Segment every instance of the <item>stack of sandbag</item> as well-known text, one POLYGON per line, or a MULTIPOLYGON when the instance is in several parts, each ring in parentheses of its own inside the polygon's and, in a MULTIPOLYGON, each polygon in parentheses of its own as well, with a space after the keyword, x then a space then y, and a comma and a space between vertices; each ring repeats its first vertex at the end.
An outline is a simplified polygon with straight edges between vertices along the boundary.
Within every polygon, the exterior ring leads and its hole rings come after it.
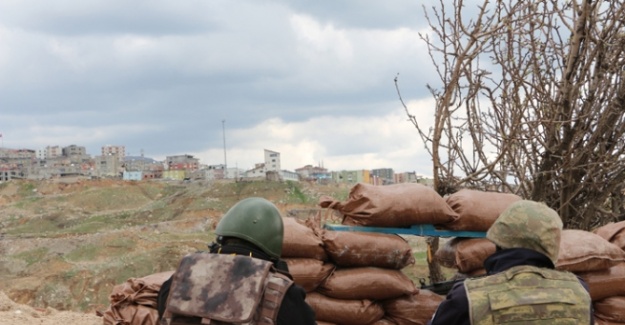
POLYGON ((404 227, 420 224, 432 224, 437 225, 450 223, 458 218, 457 213, 452 210, 441 196, 432 189, 424 185, 413 183, 408 183, 380 186, 376 186, 358 182, 350 191, 347 201, 341 202, 327 196, 320 197, 319 206, 336 210, 344 216, 341 224, 355 226, 404 227))
POLYGON ((291 275, 293 276, 294 282, 301 286, 308 292, 314 291, 331 273, 334 269, 335 265, 327 262, 328 258, 319 235, 310 227, 290 217, 283 218, 284 228, 284 239, 282 253, 282 259, 286 261, 291 275))
POLYGON ((432 315, 443 297, 425 290, 420 291, 400 269, 415 263, 410 245, 399 235, 389 234, 322 230, 310 223, 299 222, 291 218, 285 218, 285 239, 282 258, 286 261, 295 282, 307 290, 307 301, 316 313, 318 324, 337 324, 341 325, 370 324, 424 324, 432 315), (299 246, 300 254, 294 247, 299 246), (323 255, 317 248, 322 247, 323 255))
MULTIPOLYGON (((623 267, 625 272, 625 255, 623 250, 595 233, 581 230, 565 229, 562 233, 559 256, 556 265, 556 269, 572 272, 578 274, 583 274, 589 278, 594 278, 594 282, 606 276, 606 272, 615 272, 623 267)), ((484 274, 483 263, 496 249, 494 244, 485 238, 452 238, 439 248, 435 255, 440 264, 445 267, 453 268, 459 273, 466 276, 474 276, 484 274)), ((604 292, 600 283, 593 283, 590 287, 593 300, 606 296, 612 292, 604 292)), ((625 293, 625 285, 619 290, 625 293)))
POLYGON ((168 271, 154 274, 139 278, 130 278, 124 283, 114 287, 109 297, 110 305, 103 313, 98 313, 103 319, 103 325, 135 325, 158 324, 158 320, 157 299, 159 291, 163 282, 170 278, 174 271, 168 271))
MULTIPOLYGON (((580 274, 589 284, 594 307, 596 322, 600 325, 608 325, 625 324, 625 262, 622 261, 602 270, 591 272, 587 272, 580 274)), ((593 233, 609 242, 622 251, 625 250, 625 221, 620 222, 610 223, 593 231, 593 233)))
POLYGON ((461 278, 477 276, 485 274, 485 270, 483 266, 484 260, 496 251, 495 245, 489 240, 485 238, 465 238, 457 237, 449 240, 439 247, 434 256, 441 266, 454 269, 459 273, 456 277, 461 278))
POLYGON ((453 230, 474 231, 487 231, 503 211, 504 211, 513 203, 522 199, 521 197, 510 193, 490 192, 468 189, 463 189, 450 195, 445 198, 446 202, 449 206, 458 216, 458 218, 449 223, 442 225, 445 229, 453 230))
POLYGON ((557 269, 573 272, 579 276, 587 282, 595 310, 595 314, 598 324, 625 324, 625 310, 620 307, 619 302, 623 299, 619 296, 625 296, 625 251, 602 237, 592 232, 568 229, 563 231, 558 261, 556 265, 557 269))

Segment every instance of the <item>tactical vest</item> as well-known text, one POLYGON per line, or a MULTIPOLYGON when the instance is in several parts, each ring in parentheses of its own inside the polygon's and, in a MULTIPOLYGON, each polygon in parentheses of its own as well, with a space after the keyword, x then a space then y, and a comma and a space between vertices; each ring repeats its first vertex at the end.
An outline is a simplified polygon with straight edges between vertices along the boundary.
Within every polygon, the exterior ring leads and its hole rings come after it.
POLYGON ((478 279, 468 279, 463 283, 468 296, 471 325, 515 324, 566 325, 590 324, 591 302, 590 296, 574 274, 570 273, 530 266, 516 266, 504 272, 478 279))
POLYGON ((245 256, 202 253, 194 253, 183 258, 178 268, 174 274, 164 316, 160 324, 169 325, 188 325, 192 324, 213 325, 229 324, 254 325, 277 325, 277 316, 283 299, 288 289, 294 282, 287 277, 275 271, 271 262, 245 256))

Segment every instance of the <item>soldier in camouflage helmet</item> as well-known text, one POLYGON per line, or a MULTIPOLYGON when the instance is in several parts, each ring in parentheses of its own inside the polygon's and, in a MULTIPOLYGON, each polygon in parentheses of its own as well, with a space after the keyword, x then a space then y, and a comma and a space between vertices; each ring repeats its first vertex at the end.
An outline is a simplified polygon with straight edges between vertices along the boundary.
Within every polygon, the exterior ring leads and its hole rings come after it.
POLYGON ((507 324, 594 324, 591 302, 587 284, 574 274, 555 270, 559 250, 562 227, 562 221, 556 212, 542 203, 523 200, 512 204, 499 217, 488 231, 486 237, 496 245, 496 252, 485 260, 484 265, 487 273, 485 277, 470 279, 455 284, 428 324, 433 325, 467 324, 476 325, 507 324))
POLYGON ((172 277, 162 285, 158 298, 159 317, 162 324, 177 324, 176 319, 192 316, 198 324, 205 322, 212 324, 265 324, 276 325, 294 324, 311 325, 315 324, 315 313, 305 301, 306 294, 303 288, 293 283, 285 262, 280 259, 284 234, 282 218, 274 203, 262 198, 248 198, 238 202, 222 217, 216 228, 217 242, 210 245, 210 252, 192 254, 183 258, 177 270, 172 277))

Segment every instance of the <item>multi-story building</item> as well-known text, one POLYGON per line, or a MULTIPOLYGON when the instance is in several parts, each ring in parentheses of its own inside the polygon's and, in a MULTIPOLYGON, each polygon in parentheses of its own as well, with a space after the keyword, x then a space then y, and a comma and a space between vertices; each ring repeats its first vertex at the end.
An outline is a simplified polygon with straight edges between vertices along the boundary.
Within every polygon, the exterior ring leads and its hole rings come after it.
POLYGON ((44 159, 52 159, 60 157, 63 155, 62 150, 60 146, 47 146, 45 149, 44 159))
POLYGON ((303 180, 311 180, 313 181, 325 179, 330 179, 331 175, 326 168, 320 167, 314 167, 311 165, 306 165, 306 166, 296 169, 295 172, 300 175, 303 180))
POLYGON ((109 155, 96 156, 94 160, 94 176, 101 177, 120 177, 123 172, 122 164, 118 158, 117 154, 107 154, 109 155))
POLYGON ((353 184, 361 182, 363 183, 372 184, 372 178, 369 170, 350 170, 352 171, 342 170, 344 171, 332 172, 332 180, 337 183, 342 183, 353 184))
POLYGON ((177 155, 173 156, 166 156, 166 165, 168 170, 184 170, 192 172, 199 170, 199 159, 195 158, 191 155, 177 155))
POLYGON ((87 155, 86 150, 84 146, 80 146, 74 145, 72 143, 72 145, 62 148, 62 155, 66 157, 77 155, 80 156, 85 156, 87 155))
POLYGON ((393 184, 394 182, 394 172, 392 168, 383 168, 379 169, 374 169, 370 172, 374 180, 375 185, 382 185, 393 184))
POLYGON ((117 157, 119 161, 123 161, 125 156, 126 156, 125 146, 113 145, 106 145, 101 148, 101 155, 104 156, 108 156, 112 155, 117 157))
POLYGON ((226 168, 224 164, 221 164, 217 165, 213 165, 207 166, 207 167, 204 171, 205 175, 205 179, 209 180, 224 179, 226 178, 226 168))
POLYGON ((265 167, 266 171, 278 171, 278 173, 281 169, 281 166, 280 153, 271 150, 265 149, 264 148, 265 167))

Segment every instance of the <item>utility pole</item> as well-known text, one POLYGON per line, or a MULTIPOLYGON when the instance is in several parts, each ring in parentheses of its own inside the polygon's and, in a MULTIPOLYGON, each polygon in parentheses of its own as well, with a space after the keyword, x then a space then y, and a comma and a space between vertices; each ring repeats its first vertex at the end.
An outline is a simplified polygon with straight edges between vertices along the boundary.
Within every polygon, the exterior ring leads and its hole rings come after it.
POLYGON ((226 147, 225 128, 225 120, 222 120, 222 125, 223 139, 224 157, 224 178, 227 178, 227 164, 226 147))

